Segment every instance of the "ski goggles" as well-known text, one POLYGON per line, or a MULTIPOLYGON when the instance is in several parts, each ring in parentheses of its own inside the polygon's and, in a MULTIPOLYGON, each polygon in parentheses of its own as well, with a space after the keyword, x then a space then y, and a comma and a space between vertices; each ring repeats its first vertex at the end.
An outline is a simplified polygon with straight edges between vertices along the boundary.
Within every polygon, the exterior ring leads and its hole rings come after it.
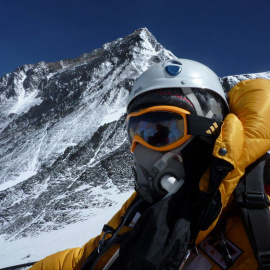
POLYGON ((187 111, 181 108, 172 106, 154 106, 131 113, 127 117, 127 122, 128 138, 131 145, 131 152, 134 152, 137 142, 151 149, 158 151, 169 151, 185 143, 191 136, 196 135, 209 137, 210 136, 217 135, 221 123, 211 119, 191 114, 187 111))

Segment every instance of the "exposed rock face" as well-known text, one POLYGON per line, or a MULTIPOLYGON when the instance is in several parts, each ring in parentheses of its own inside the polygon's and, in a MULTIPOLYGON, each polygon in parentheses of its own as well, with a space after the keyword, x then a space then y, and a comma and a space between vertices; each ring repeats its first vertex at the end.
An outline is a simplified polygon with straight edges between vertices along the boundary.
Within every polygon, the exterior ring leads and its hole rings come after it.
POLYGON ((3 76, 0 80, 0 184, 1 213, 0 218, 0 233, 6 233, 6 237, 17 237, 35 233, 39 231, 55 229, 95 214, 97 208, 113 204, 117 201, 117 193, 133 188, 131 166, 131 158, 125 132, 125 104, 133 83, 139 75, 153 63, 174 57, 172 53, 162 47, 147 29, 139 29, 129 36, 104 45, 98 49, 74 59, 66 60, 55 63, 41 63, 19 67, 13 73, 3 76))
MULTIPOLYGON (((154 63, 175 57, 174 55, 161 46, 147 29, 139 29, 129 36, 106 44, 101 48, 76 58, 53 63, 40 62, 36 65, 25 65, 4 76, 0 80, 0 202, 0 233, 11 239, 58 228, 96 214, 98 209, 115 203, 119 193, 133 188, 131 162, 125 130, 125 104, 133 83, 139 75, 154 63)), ((227 91, 239 81, 252 77, 263 77, 270 78, 270 72, 266 73, 226 77, 221 79, 227 91)))

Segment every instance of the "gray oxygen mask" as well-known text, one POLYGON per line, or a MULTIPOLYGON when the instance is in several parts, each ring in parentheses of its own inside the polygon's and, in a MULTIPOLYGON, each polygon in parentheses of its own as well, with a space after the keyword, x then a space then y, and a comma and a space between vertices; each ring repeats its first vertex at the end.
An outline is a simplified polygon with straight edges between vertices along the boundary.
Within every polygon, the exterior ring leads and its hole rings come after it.
POLYGON ((177 191, 181 186, 184 182, 185 172, 181 156, 179 154, 180 150, 185 146, 181 146, 169 152, 159 152, 148 148, 140 144, 137 144, 133 153, 134 159, 134 167, 135 181, 136 191, 148 201, 150 202, 154 202, 163 198, 177 191))

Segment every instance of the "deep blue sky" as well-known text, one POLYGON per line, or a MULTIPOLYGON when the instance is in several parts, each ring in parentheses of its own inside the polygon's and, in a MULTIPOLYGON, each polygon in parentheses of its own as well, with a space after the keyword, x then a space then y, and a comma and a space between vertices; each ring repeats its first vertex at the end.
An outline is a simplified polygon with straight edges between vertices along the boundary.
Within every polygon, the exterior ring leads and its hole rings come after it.
POLYGON ((219 76, 270 71, 270 0, 264 0, 130 0, 101 0, 97 1, 81 0, 0 0, 0 77, 5 74, 24 64, 34 64, 41 61, 49 62, 76 57, 95 48, 99 48, 105 43, 130 34, 139 28, 146 27, 166 49, 170 50, 178 57, 196 60, 207 65, 215 71, 219 76))

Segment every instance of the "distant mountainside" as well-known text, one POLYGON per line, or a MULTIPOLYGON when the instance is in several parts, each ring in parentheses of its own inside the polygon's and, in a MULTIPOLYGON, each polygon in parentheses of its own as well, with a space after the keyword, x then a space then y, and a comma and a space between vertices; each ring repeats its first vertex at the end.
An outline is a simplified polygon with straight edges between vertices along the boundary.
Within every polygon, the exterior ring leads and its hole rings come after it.
POLYGON ((247 74, 237 75, 232 76, 228 76, 221 78, 220 78, 224 89, 226 94, 230 91, 231 88, 241 81, 252 79, 262 78, 266 79, 270 79, 270 71, 266 72, 260 73, 247 74))
MULTIPOLYGON (((125 104, 133 83, 140 74, 156 62, 175 57, 171 52, 162 47, 148 30, 143 28, 126 37, 106 44, 101 48, 84 54, 77 58, 51 63, 41 62, 35 65, 25 65, 18 68, 13 72, 0 78, 0 209, 0 234, 5 234, 6 238, 12 239, 45 231, 57 229, 67 224, 86 219, 98 213, 98 209, 113 204, 117 201, 117 194, 133 188, 131 165, 131 157, 125 131, 125 104)), ((231 76, 220 78, 227 92, 237 82, 250 78, 264 77, 270 79, 270 72, 265 73, 231 76)))

